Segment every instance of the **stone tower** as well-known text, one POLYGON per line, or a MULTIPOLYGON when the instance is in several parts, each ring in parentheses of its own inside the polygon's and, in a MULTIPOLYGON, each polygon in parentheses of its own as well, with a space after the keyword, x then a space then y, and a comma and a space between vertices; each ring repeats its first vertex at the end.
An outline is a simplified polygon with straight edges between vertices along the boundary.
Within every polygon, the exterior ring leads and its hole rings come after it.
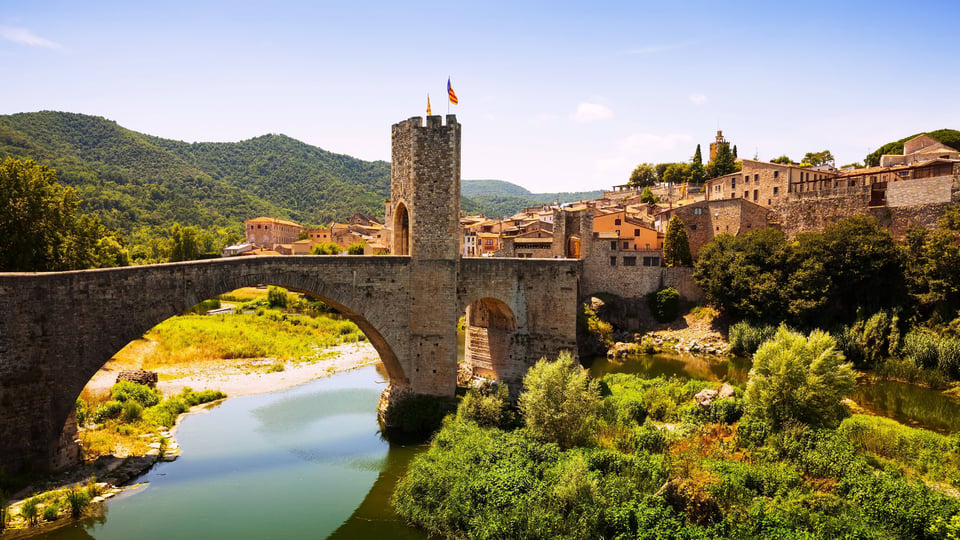
POLYGON ((411 391, 419 394, 452 395, 456 386, 457 354, 457 289, 459 266, 459 235, 461 126, 457 123, 455 115, 447 115, 445 126, 440 116, 428 116, 424 127, 420 116, 392 125, 391 222, 393 229, 392 253, 410 257, 410 295, 411 299, 409 371, 406 375, 411 391))

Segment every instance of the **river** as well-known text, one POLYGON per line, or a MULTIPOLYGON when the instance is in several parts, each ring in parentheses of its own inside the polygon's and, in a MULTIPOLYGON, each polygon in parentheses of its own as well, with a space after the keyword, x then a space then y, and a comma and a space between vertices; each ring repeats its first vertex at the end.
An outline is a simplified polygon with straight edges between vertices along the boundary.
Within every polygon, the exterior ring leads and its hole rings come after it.
POLYGON ((404 525, 392 511, 388 500, 396 479, 421 447, 392 446, 379 436, 376 414, 378 398, 386 383, 372 366, 320 379, 285 391, 229 399, 203 413, 183 417, 176 435, 183 455, 174 462, 158 464, 140 480, 146 485, 127 491, 104 506, 104 514, 42 536, 51 539, 143 540, 179 538, 284 539, 350 538, 355 539, 426 539, 426 534, 404 525))

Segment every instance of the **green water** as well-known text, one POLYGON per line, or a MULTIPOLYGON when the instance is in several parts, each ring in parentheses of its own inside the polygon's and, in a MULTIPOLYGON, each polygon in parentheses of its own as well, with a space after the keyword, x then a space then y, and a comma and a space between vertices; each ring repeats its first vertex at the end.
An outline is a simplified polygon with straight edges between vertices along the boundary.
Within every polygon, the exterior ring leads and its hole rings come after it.
MULTIPOLYGON (((857 384, 850 398, 870 413, 891 418, 905 424, 945 433, 960 431, 960 401, 950 397, 937 390, 897 381, 866 381, 857 384)), ((671 376, 713 381, 722 381, 744 386, 750 369, 750 359, 736 358, 729 359, 685 354, 662 353, 651 355, 634 355, 622 360, 615 360, 599 357, 587 361, 591 376, 599 378, 608 373, 619 372, 637 374, 644 377, 671 376)))
POLYGON ((127 492, 105 505, 105 514, 43 536, 52 539, 80 539, 87 538, 128 540, 208 538, 253 539, 276 538, 425 539, 425 533, 404 526, 390 509, 389 498, 396 480, 420 448, 392 446, 379 437, 376 415, 377 402, 385 383, 372 366, 325 378, 286 391, 227 400, 208 412, 185 417, 176 433, 183 455, 175 462, 159 464, 140 480, 148 485, 127 492))

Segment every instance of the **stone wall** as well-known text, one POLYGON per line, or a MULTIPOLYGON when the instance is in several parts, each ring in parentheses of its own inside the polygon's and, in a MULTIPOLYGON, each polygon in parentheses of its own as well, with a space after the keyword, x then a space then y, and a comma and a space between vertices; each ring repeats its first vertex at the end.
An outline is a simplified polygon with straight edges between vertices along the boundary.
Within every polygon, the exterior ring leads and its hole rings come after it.
POLYGON ((692 268, 670 268, 660 266, 660 251, 642 252, 622 252, 610 249, 609 243, 595 241, 593 245, 591 255, 583 260, 583 275, 581 287, 582 296, 606 292, 626 298, 641 298, 648 294, 669 286, 676 288, 683 298, 690 301, 701 301, 704 295, 692 278, 692 268), (656 257, 658 262, 655 266, 643 266, 643 257, 656 257), (635 266, 624 265, 625 259, 634 258, 635 266))
POLYGON ((913 179, 906 181, 887 183, 886 196, 887 206, 892 208, 943 203, 950 202, 955 180, 954 176, 942 176, 929 178, 913 179))

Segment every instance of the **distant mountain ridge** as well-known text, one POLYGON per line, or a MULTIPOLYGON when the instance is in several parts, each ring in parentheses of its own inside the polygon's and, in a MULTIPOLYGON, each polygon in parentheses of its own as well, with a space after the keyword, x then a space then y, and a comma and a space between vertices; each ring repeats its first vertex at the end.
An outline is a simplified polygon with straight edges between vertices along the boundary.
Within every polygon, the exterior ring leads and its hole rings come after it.
POLYGON ((481 212, 489 217, 499 217, 513 215, 527 207, 594 199, 601 197, 603 192, 599 190, 579 192, 533 193, 519 185, 500 180, 462 180, 461 185, 461 194, 477 204, 481 212))

